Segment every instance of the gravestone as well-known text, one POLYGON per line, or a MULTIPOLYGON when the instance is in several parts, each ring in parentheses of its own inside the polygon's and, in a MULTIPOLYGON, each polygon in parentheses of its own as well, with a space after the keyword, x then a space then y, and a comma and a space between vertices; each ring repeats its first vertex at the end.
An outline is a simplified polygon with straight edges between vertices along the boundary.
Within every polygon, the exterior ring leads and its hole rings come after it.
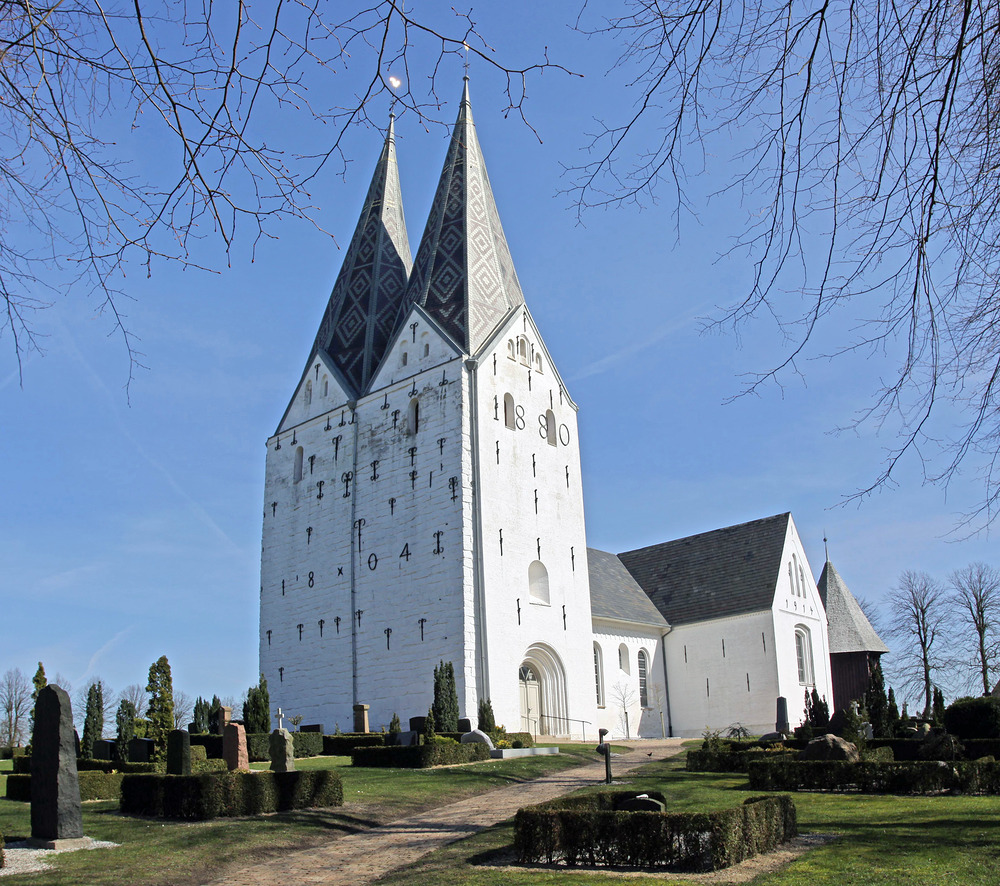
POLYGON ((312 724, 308 725, 301 725, 299 731, 303 732, 312 733, 318 733, 323 734, 323 724, 312 724))
POLYGON ((63 841, 83 840, 82 815, 71 704, 68 694, 60 687, 50 684, 39 691, 36 703, 31 761, 31 832, 33 844, 47 848, 66 845, 63 841))
POLYGON ((790 730, 787 711, 787 699, 782 696, 778 696, 776 702, 776 721, 775 730, 777 733, 788 734, 790 730))
POLYGON ((116 759, 115 749, 116 747, 116 742, 112 740, 99 739, 94 742, 93 753, 94 759, 101 760, 112 760, 116 759))
POLYGON ((460 718, 458 721, 458 732, 463 733, 468 733, 472 731, 472 724, 471 719, 467 718, 460 718))
POLYGON ((150 739, 133 738, 129 741, 128 745, 129 761, 147 763, 152 762, 155 749, 155 742, 150 739))
POLYGON ((216 729, 216 734, 225 735, 225 727, 229 725, 232 719, 232 707, 224 705, 220 707, 215 725, 216 729))
POLYGON ((176 729, 168 732, 167 745, 167 774, 174 775, 191 775, 191 753, 190 736, 188 731, 176 729))
POLYGON ((635 796, 623 799, 616 804, 615 809, 619 811, 640 811, 665 812, 665 806, 662 802, 645 794, 635 796))
POLYGON ((484 743, 490 750, 494 750, 494 745, 488 734, 481 730, 471 730, 462 735, 460 739, 460 743, 484 743))
POLYGON ((269 743, 270 759, 270 770, 277 772, 295 771, 294 758, 293 737, 287 729, 275 729, 270 735, 269 743))
POLYGON ((250 768, 245 729, 242 724, 231 723, 226 727, 223 739, 223 758, 229 771, 249 771, 250 768))
POLYGON ((425 728, 426 720, 426 716, 410 717, 409 720, 409 730, 423 735, 425 728))
POLYGON ((369 733, 369 705, 365 704, 356 704, 353 706, 354 718, 354 733, 369 733))

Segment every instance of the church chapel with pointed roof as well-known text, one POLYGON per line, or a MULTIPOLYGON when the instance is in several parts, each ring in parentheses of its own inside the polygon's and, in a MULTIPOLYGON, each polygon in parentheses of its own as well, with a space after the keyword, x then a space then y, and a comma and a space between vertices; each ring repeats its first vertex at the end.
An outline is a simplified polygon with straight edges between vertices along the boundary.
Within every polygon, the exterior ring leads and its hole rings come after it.
POLYGON ((442 660, 453 663, 461 713, 474 721, 479 700, 490 698, 497 720, 510 730, 591 739, 602 726, 616 736, 695 735, 739 721, 756 732, 773 730, 776 696, 785 695, 793 716, 807 688, 832 698, 827 617, 790 514, 619 555, 587 549, 575 404, 542 340, 518 280, 479 144, 466 83, 440 179, 415 258, 410 256, 391 121, 359 219, 300 379, 275 432, 267 441, 260 594, 260 664, 274 708, 330 731, 352 729, 355 707, 366 704, 371 728, 425 714, 431 703, 433 670, 442 660))

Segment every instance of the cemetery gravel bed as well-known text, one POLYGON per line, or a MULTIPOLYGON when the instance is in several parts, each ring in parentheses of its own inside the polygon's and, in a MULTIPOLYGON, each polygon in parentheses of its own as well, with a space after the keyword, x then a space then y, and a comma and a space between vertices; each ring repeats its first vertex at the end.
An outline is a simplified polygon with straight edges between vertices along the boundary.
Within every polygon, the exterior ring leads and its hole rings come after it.
MULTIPOLYGON (((403 818, 378 827, 339 837, 322 846, 289 852, 254 866, 229 869, 205 886, 275 886, 292 882, 306 886, 363 886, 394 870, 414 863, 430 852, 512 817, 520 807, 546 801, 603 781, 603 759, 595 755, 594 761, 575 768, 520 784, 497 789, 433 810, 403 818)), ((682 741, 678 739, 637 741, 628 753, 612 757, 612 775, 619 777, 638 765, 672 756, 682 751, 682 741)))
POLYGON ((118 847, 116 843, 90 839, 89 845, 72 849, 33 849, 28 847, 25 841, 8 842, 4 848, 4 863, 0 870, 0 877, 18 874, 34 873, 48 870, 51 866, 47 862, 53 856, 64 852, 118 847))

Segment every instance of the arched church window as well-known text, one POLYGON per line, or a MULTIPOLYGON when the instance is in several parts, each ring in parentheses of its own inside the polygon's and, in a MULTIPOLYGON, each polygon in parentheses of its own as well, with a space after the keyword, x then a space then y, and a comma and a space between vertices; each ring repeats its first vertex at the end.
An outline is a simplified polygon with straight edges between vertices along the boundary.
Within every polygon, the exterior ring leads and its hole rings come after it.
POLYGON ((430 351, 430 347, 429 343, 424 343, 423 356, 425 357, 429 356, 430 351))
POLYGON ((509 392, 504 395, 504 416, 505 426, 510 429, 516 429, 516 415, 513 397, 509 392))
POLYGON ((640 649, 637 656, 637 663, 639 687, 639 693, 640 705, 643 707, 649 707, 649 702, 647 682, 648 660, 645 650, 640 649))
POLYGON ((797 557, 794 553, 792 556, 793 570, 796 580, 796 592, 799 597, 804 596, 801 580, 801 570, 798 563, 797 557))
POLYGON ((550 409, 545 412, 545 427, 546 439, 549 445, 553 446, 557 446, 557 434, 555 417, 553 411, 550 409))
POLYGON ((630 666, 628 648, 626 644, 622 643, 619 647, 619 669, 626 674, 630 674, 630 666))
POLYGON ((413 398, 410 402, 408 410, 408 416, 407 431, 410 436, 415 435, 419 429, 419 403, 417 398, 413 398))
POLYGON ((529 363, 529 346, 526 337, 520 336, 518 340, 518 356, 520 361, 527 366, 529 363))
POLYGON ((797 625, 795 629, 795 645, 798 674, 798 680, 801 685, 810 685, 814 683, 810 629, 803 625, 797 625))
POLYGON ((534 356, 534 368, 536 372, 541 373, 543 372, 541 354, 537 352, 534 356))
POLYGON ((304 401, 306 406, 310 405, 312 400, 312 395, 313 391, 312 384, 312 380, 307 380, 304 393, 304 401))
POLYGON ((322 395, 325 399, 329 394, 329 382, 328 377, 324 374, 322 385, 322 395))
POLYGON ((541 562, 537 560, 529 564, 528 573, 529 591, 532 601, 537 603, 550 604, 549 580, 547 570, 541 562))
POLYGON ((301 481, 303 476, 303 462, 304 456, 303 447, 300 446, 295 449, 293 476, 295 482, 297 483, 301 481))
POLYGON ((800 579, 802 590, 802 597, 807 597, 806 590, 808 587, 805 577, 804 572, 801 565, 799 567, 800 579))
POLYGON ((794 580, 793 567, 791 561, 789 561, 788 566, 788 574, 790 585, 790 589, 792 596, 796 595, 795 578, 794 580))
POLYGON ((509 359, 514 360, 516 359, 516 348, 514 340, 510 339, 507 343, 507 355, 509 359))
POLYGON ((408 355, 406 351, 403 351, 401 357, 401 365, 406 366, 408 362, 408 355))
POLYGON ((594 653, 594 662, 596 690, 596 702, 599 707, 603 707, 605 703, 604 698, 603 661, 603 656, 601 648, 597 642, 593 643, 594 653))

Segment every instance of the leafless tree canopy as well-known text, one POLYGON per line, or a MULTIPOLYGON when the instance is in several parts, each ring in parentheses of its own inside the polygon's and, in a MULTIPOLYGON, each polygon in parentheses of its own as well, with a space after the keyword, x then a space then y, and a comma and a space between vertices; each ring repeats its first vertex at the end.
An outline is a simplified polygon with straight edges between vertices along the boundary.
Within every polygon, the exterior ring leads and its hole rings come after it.
MULTIPOLYGON (((736 172, 728 184, 741 194, 749 219, 737 246, 753 258, 753 282, 745 297, 717 322, 735 324, 761 314, 774 317, 790 341, 787 358, 750 381, 749 389, 798 369, 820 322, 847 301, 858 334, 840 349, 903 350, 893 376, 876 380, 875 400, 859 420, 892 427, 899 435, 872 487, 892 481, 903 453, 919 451, 927 479, 948 483, 962 463, 983 472, 982 506, 968 519, 989 523, 1000 504, 1000 332, 1000 169, 999 6, 970 0, 896 0, 727 2, 723 0, 626 0, 626 14, 589 26, 587 16, 605 7, 586 9, 577 27, 622 42, 620 65, 637 97, 631 114, 600 129, 591 143, 591 162, 575 170, 570 192, 582 209, 651 199, 665 190, 685 209, 685 177, 706 168, 706 140, 715 152, 737 143, 736 172), (960 407, 959 425, 944 417, 943 431, 930 420, 950 404, 960 407)), ((713 173, 729 160, 713 155, 713 173)))
POLYGON ((946 598, 943 587, 929 575, 923 572, 907 571, 900 576, 899 584, 889 597, 891 621, 887 634, 895 643, 895 653, 890 660, 903 698, 923 695, 924 702, 923 714, 927 717, 932 705, 932 693, 936 674, 945 666, 944 656, 948 641, 948 611, 946 598))
POLYGON ((950 580, 951 595, 962 633, 960 645, 965 653, 962 657, 962 664, 966 667, 971 678, 968 684, 976 691, 981 690, 983 695, 989 694, 999 664, 1000 648, 1000 637, 997 632, 1000 627, 1000 571, 983 563, 974 563, 952 573, 950 580))
MULTIPOLYGON (((135 710, 137 719, 145 716, 145 712, 148 695, 143 684, 130 684, 119 694, 117 701, 119 703, 123 700, 128 700, 133 706, 135 710)), ((117 712, 117 703, 115 709, 117 712)))
POLYGON ((193 714, 194 700, 185 692, 175 690, 173 694, 173 703, 174 725, 174 729, 186 729, 192 718, 193 714))
POLYGON ((18 668, 7 670, 0 679, 0 746, 23 746, 31 738, 27 733, 32 699, 32 688, 29 681, 18 668))
POLYGON ((150 267, 159 259, 195 265, 191 250, 199 238, 216 237, 227 254, 240 233, 255 244, 282 217, 311 217, 309 183, 328 163, 341 164, 344 134, 355 124, 386 126, 389 100, 372 101, 391 94, 397 109, 435 120, 439 67, 450 54, 471 54, 507 74, 508 110, 521 111, 526 73, 551 66, 544 57, 522 69, 502 67, 468 15, 457 13, 417 20, 394 0, 351 7, 298 0, 239 0, 226 4, 169 0, 97 3, 92 0, 14 0, 0 5, 0 297, 4 312, 0 333, 10 334, 18 360, 43 345, 33 316, 56 291, 95 292, 126 347, 133 370, 142 356, 124 320, 121 281, 127 261, 150 267), (305 157, 299 145, 281 143, 281 128, 258 123, 262 113, 294 114, 284 131, 297 138, 306 120, 327 123, 323 148, 305 157), (160 172, 148 182, 122 161, 119 143, 137 129, 148 132, 160 172), (66 273, 53 276, 53 264, 66 273))

